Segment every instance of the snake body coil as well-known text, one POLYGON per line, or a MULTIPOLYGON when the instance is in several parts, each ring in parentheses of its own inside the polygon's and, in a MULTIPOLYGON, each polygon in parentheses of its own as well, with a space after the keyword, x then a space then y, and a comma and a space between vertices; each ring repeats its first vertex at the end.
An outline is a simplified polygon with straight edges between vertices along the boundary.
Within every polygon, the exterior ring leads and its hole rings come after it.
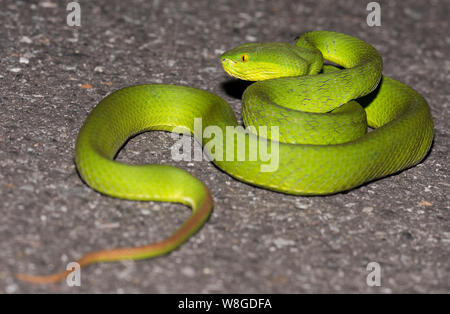
MULTIPOLYGON (((261 137, 241 130, 239 135, 246 138, 245 160, 214 160, 217 166, 237 179, 269 189, 291 194, 305 195, 328 194, 344 191, 415 165, 422 160, 430 148, 433 137, 433 123, 429 108, 423 97, 406 85, 382 75, 382 59, 374 48, 361 40, 344 34, 322 31, 303 34, 295 45, 279 43, 251 44, 242 45, 223 54, 220 59, 226 72, 241 79, 262 80, 247 87, 243 97, 243 115, 245 126, 258 126, 262 124, 279 127, 279 166, 275 171, 263 172, 260 167, 267 162, 249 160, 248 155, 258 148, 261 137), (341 69, 323 65, 324 58, 345 68, 341 69), (362 106, 353 100, 361 97, 362 106), (367 124, 375 130, 367 133, 367 124)), ((217 126, 224 131, 227 126, 237 126, 237 121, 229 105, 218 96, 205 91, 183 86, 153 84, 128 87, 115 92, 103 99, 90 114, 80 131, 76 144, 76 164, 82 178, 94 189, 102 193, 123 199, 174 202, 185 204, 193 208, 192 215, 172 236, 161 242, 141 247, 119 249, 90 253, 78 261, 81 266, 96 262, 153 257, 169 252, 177 247, 200 228, 210 214, 213 202, 210 193, 203 183, 182 169, 164 165, 126 165, 113 160, 119 149, 130 136, 149 130, 170 130, 180 126, 194 133, 194 118, 202 118, 202 127, 217 126)), ((36 283, 51 282, 63 279, 69 271, 49 276, 32 276, 20 274, 19 278, 36 283)), ((223 150, 214 153, 237 155, 236 141, 230 149, 223 140, 223 150)))

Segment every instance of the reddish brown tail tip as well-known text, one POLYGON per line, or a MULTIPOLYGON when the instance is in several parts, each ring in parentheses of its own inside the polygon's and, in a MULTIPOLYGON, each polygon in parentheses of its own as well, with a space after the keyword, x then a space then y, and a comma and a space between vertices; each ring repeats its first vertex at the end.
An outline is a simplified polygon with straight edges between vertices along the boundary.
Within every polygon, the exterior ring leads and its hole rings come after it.
POLYGON ((16 278, 22 281, 35 284, 45 284, 56 283, 60 281, 61 281, 67 277, 67 275, 71 273, 71 271, 63 271, 63 272, 51 275, 45 276, 36 276, 27 274, 19 273, 16 276, 16 278))

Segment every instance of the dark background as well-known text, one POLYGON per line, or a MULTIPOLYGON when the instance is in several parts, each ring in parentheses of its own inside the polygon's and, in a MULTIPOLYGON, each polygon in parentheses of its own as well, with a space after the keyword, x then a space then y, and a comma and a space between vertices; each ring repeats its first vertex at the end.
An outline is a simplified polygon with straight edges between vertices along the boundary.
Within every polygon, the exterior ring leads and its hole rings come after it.
POLYGON ((450 292, 449 239, 449 94, 450 62, 449 1, 381 1, 381 27, 369 27, 366 23, 368 1, 114 1, 81 1, 81 27, 66 26, 66 1, 0 1, 0 292, 113 292, 187 293, 414 292, 450 292), (207 162, 175 163, 170 160, 171 136, 162 132, 147 133, 132 140, 119 155, 119 160, 135 163, 148 162, 168 163, 183 167, 205 182, 213 194, 215 207, 209 222, 183 246, 169 255, 151 260, 98 264, 82 270, 82 286, 70 288, 64 283, 46 286, 34 286, 19 282, 13 277, 17 271, 45 274, 61 270, 69 262, 92 250, 148 243, 163 238, 187 218, 190 212, 182 205, 124 201, 100 195, 85 185, 77 175, 73 161, 74 143, 79 129, 89 112, 104 96, 121 87, 143 83, 174 83, 206 89, 226 99, 240 118, 241 84, 233 84, 222 69, 218 58, 221 52, 248 41, 276 41, 293 42, 298 35, 311 30, 331 30, 354 35, 374 45, 384 58, 384 74, 405 82, 420 92, 429 102, 435 122, 435 142, 427 159, 416 167, 345 193, 326 197, 295 197, 256 188, 233 179, 207 162), (366 265, 374 260, 382 266, 381 287, 368 287, 366 265))

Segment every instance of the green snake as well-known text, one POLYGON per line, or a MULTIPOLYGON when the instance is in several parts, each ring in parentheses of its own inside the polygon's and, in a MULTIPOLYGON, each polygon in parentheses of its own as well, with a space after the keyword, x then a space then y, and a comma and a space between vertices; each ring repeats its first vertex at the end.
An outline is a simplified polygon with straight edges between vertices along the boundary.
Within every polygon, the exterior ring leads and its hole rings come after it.
MULTIPOLYGON (((242 115, 247 129, 235 128, 236 136, 230 146, 224 140, 210 150, 211 158, 216 166, 239 180, 268 189, 296 195, 331 194, 351 189, 369 181, 389 175, 419 163, 427 153, 433 140, 433 123, 428 104, 421 95, 406 85, 382 75, 382 59, 375 48, 361 40, 345 34, 325 31, 314 31, 303 34, 294 45, 274 42, 245 44, 223 53, 220 59, 224 70, 232 76, 245 80, 256 81, 245 90, 242 99, 242 115), (261 171, 270 161, 249 158, 269 137, 273 140, 276 135, 278 167, 271 171, 261 171), (245 146, 243 156, 238 154, 238 144, 245 146), (325 60, 338 64, 339 68, 323 64, 325 60), (264 134, 256 126, 269 126, 264 134), (279 132, 273 133, 271 127, 277 126, 279 132), (234 158, 219 158, 227 155, 234 158), (373 129, 368 133, 367 125, 373 129)), ((134 86, 121 89, 104 98, 89 115, 79 133, 76 143, 75 162, 80 175, 89 186, 105 195, 132 200, 174 202, 191 206, 192 214, 178 230, 165 240, 144 246, 100 251, 85 255, 77 262, 82 266, 97 262, 155 257, 172 251, 185 241, 203 225, 211 213, 213 202, 208 188, 200 181, 184 170, 166 165, 129 165, 114 161, 117 152, 131 136, 150 130, 180 131, 194 135, 205 146, 210 139, 194 134, 194 118, 202 118, 202 132, 210 126, 217 127, 225 133, 228 126, 237 127, 238 123, 229 105, 221 98, 209 92, 185 86, 152 84, 134 86)), ((46 276, 19 275, 20 279, 38 283, 54 282, 65 278, 71 271, 46 276)))

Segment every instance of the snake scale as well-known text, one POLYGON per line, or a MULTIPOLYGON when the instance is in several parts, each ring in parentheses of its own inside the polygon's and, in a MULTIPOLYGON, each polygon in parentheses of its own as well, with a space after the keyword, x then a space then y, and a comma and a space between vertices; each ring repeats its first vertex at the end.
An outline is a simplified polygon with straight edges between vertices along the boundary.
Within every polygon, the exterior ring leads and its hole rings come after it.
MULTIPOLYGON (((237 145, 218 145, 214 151, 215 157, 230 153, 233 160, 216 158, 215 165, 235 178, 253 185, 290 194, 303 195, 331 194, 351 189, 369 181, 386 176, 417 164, 426 156, 433 139, 433 122, 428 104, 420 94, 402 83, 382 75, 382 59, 375 48, 361 40, 345 34, 325 31, 312 31, 302 35, 294 45, 283 43, 255 43, 245 44, 226 52, 220 57, 223 68, 229 75, 245 80, 256 81, 245 90, 242 99, 242 113, 245 126, 277 126, 279 167, 274 171, 261 171, 261 167, 266 161, 249 159, 249 154, 258 148, 259 142, 275 135, 269 131, 264 134, 256 134, 241 129, 239 135, 246 139, 245 160, 237 160, 237 145), (339 68, 323 64, 324 60, 337 64, 339 68), (368 133, 367 126, 374 129, 368 133)), ((237 121, 229 105, 221 98, 209 92, 185 86, 151 84, 123 88, 104 98, 92 111, 81 128, 76 142, 75 160, 80 176, 93 189, 110 196, 132 200, 174 202, 191 206, 192 214, 176 232, 160 242, 138 247, 115 249, 90 253, 78 260, 80 267, 97 262, 155 257, 172 251, 198 230, 209 217, 213 204, 210 192, 204 184, 184 170, 166 165, 128 165, 114 161, 117 152, 131 136, 150 130, 172 131, 176 127, 182 127, 192 135, 194 131, 194 118, 202 118, 203 130, 209 126, 217 126, 225 132, 226 126, 238 126, 237 121)), ((36 283, 56 282, 66 277, 71 271, 65 271, 49 276, 18 275, 20 279, 36 283)), ((197 138, 204 146, 208 139, 197 138)))

